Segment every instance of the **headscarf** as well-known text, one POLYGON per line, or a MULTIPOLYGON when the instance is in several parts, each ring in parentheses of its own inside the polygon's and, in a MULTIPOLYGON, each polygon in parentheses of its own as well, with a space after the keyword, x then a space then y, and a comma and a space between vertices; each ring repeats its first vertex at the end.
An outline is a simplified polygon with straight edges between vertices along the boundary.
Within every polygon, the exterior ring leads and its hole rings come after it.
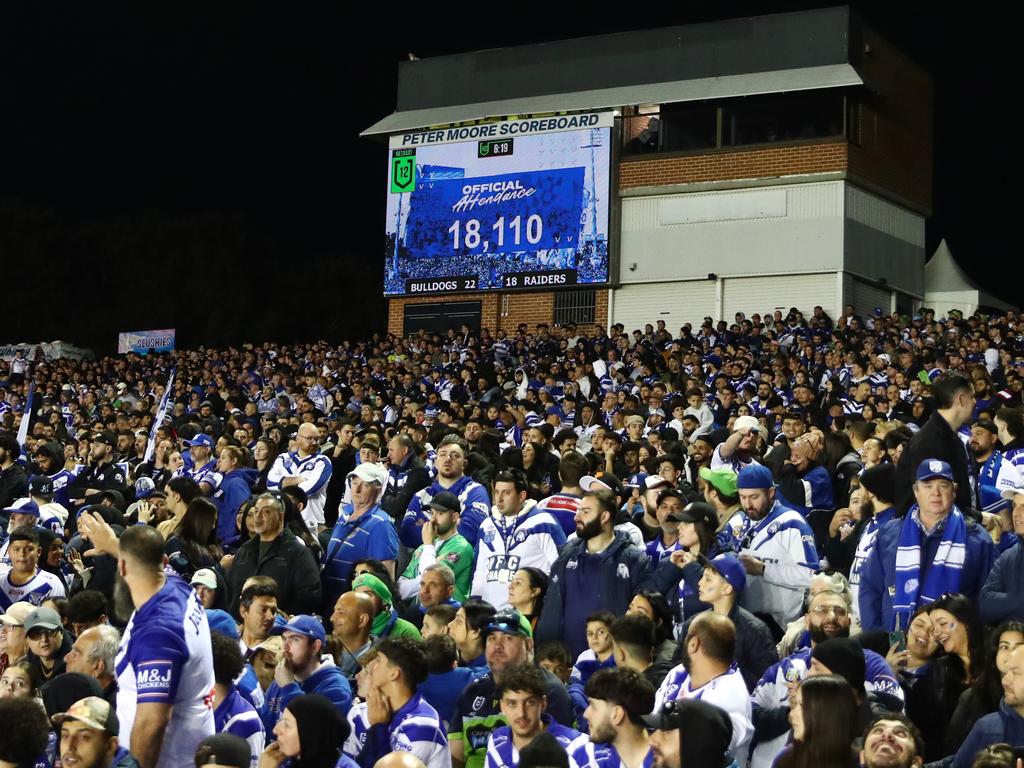
POLYGON ((292 699, 286 706, 296 720, 299 735, 300 755, 292 764, 296 768, 334 768, 338 761, 341 748, 349 734, 350 730, 348 723, 330 700, 320 694, 305 694, 292 699))
POLYGON ((374 617, 371 628, 371 634, 377 637, 381 637, 389 622, 392 618, 393 597, 389 589, 380 578, 372 574, 362 573, 352 583, 353 590, 361 586, 367 587, 384 603, 384 609, 374 617))

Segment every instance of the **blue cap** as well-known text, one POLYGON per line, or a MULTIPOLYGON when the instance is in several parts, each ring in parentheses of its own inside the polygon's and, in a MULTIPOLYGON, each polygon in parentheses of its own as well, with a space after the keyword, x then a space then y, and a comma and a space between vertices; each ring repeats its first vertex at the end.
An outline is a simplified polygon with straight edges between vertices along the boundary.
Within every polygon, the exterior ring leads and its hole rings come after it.
POLYGON ((322 623, 313 616, 300 614, 294 616, 286 623, 282 625, 276 625, 270 630, 270 634, 282 634, 286 632, 290 632, 303 635, 315 640, 319 640, 322 644, 326 644, 326 634, 322 623))
POLYGON ((744 567, 735 556, 728 554, 721 554, 704 563, 706 568, 710 568, 716 572, 731 585, 737 595, 743 592, 746 586, 746 575, 744 567))
POLYGON ((212 448, 213 444, 212 438, 204 433, 199 433, 191 440, 186 440, 185 444, 189 446, 195 446, 199 445, 212 448))
POLYGON ((206 613, 209 626, 211 632, 216 632, 232 639, 239 639, 240 635, 236 624, 234 620, 226 611, 219 609, 207 609, 206 613))
POLYGON ((768 489, 774 486, 772 475, 770 469, 758 463, 752 463, 742 468, 739 472, 737 477, 736 486, 738 490, 768 489))
POLYGON ((922 461, 917 470, 916 479, 919 482, 939 478, 954 482, 954 478, 950 464, 944 461, 937 459, 927 459, 922 461))
POLYGON ((561 408, 557 406, 550 406, 545 411, 546 415, 555 415, 560 417, 564 414, 561 408))
POLYGON ((39 508, 37 504, 28 497, 24 497, 13 502, 10 506, 2 511, 8 514, 21 514, 32 515, 36 517, 40 516, 39 508))
POLYGON ((154 482, 151 477, 142 476, 137 479, 134 485, 136 499, 145 499, 150 497, 157 490, 154 482))

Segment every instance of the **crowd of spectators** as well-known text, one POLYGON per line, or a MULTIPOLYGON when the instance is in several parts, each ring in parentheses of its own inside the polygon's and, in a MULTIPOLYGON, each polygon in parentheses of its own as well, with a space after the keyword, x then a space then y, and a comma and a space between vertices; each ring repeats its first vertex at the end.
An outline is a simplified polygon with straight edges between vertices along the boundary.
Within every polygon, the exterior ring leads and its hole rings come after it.
POLYGON ((858 315, 849 306, 835 321, 817 306, 806 316, 796 309, 680 328, 537 327, 388 336, 342 343, 264 344, 74 361, 19 355, 0 370, 0 764, 74 768, 191 765, 474 768, 516 765, 619 766, 1016 766, 1024 741, 1024 319, 1016 315, 858 315))

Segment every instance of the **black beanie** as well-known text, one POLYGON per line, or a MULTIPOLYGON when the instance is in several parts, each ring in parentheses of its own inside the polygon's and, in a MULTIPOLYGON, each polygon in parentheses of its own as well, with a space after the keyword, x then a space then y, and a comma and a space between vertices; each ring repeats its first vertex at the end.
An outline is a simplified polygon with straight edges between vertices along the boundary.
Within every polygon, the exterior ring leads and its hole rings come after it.
POLYGON ((895 501, 895 465, 888 463, 882 463, 866 469, 860 474, 860 481, 861 485, 882 501, 891 503, 895 501))
POLYGON ((350 728, 347 721, 329 699, 319 694, 305 694, 292 699, 286 706, 296 720, 302 757, 293 764, 298 768, 335 768, 340 755, 340 750, 349 734, 350 728))
POLYGON ((65 712, 75 703, 82 699, 92 696, 102 697, 103 693, 98 681, 92 677, 81 673, 65 672, 48 681, 41 686, 40 691, 45 709, 49 717, 65 712))
POLYGON ((811 653, 811 658, 816 659, 831 672, 844 678, 854 690, 860 700, 863 696, 865 683, 866 665, 863 647, 853 638, 832 638, 816 644, 811 653))
POLYGON ((565 749, 551 733, 543 732, 537 736, 525 747, 519 752, 519 768, 569 768, 569 759, 565 749))

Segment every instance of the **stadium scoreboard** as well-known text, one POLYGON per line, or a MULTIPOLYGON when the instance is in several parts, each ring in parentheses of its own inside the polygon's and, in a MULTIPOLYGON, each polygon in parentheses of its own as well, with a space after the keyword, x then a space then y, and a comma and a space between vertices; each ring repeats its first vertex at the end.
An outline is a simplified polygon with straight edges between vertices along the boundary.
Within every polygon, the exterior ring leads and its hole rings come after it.
POLYGON ((612 112, 591 113, 511 120, 393 135, 390 139, 385 249, 385 295, 400 296, 488 290, 532 289, 608 283, 609 275, 609 219, 612 112))

